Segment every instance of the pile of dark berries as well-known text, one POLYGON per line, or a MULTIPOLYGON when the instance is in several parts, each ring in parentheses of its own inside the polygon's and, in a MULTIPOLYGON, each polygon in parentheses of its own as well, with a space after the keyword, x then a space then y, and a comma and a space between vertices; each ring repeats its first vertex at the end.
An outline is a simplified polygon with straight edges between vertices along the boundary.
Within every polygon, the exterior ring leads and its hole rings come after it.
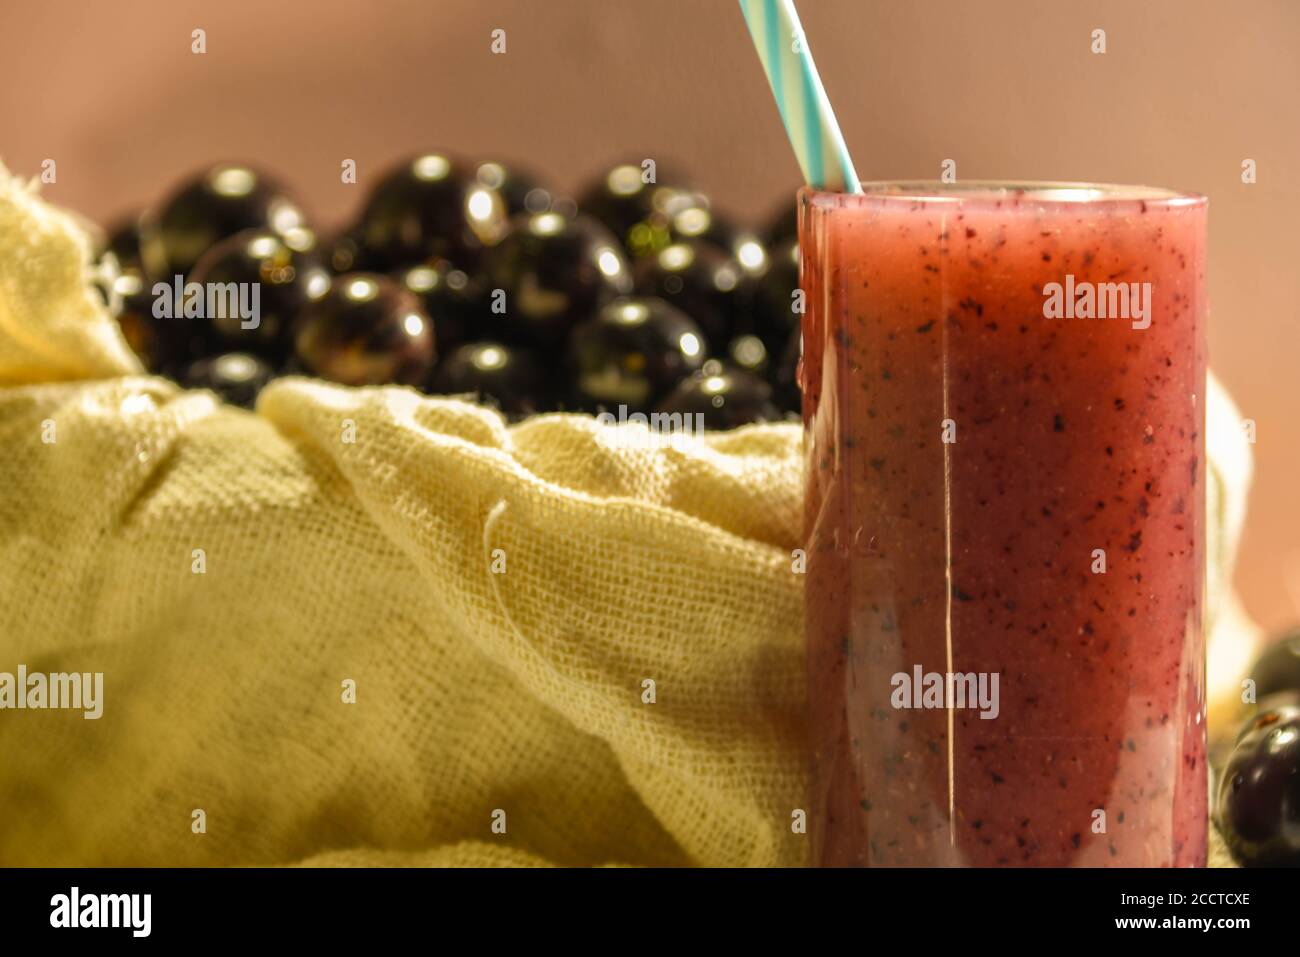
POLYGON ((548 411, 700 412, 711 430, 796 414, 797 317, 791 307, 798 274, 792 203, 781 209, 766 232, 748 231, 717 212, 703 194, 684 185, 662 183, 638 163, 619 165, 570 201, 523 172, 495 162, 468 164, 441 153, 412 157, 377 178, 354 222, 327 239, 318 235, 284 185, 251 167, 224 163, 202 171, 176 186, 158 205, 111 228, 103 245, 121 271, 114 284, 124 336, 149 369, 192 387, 212 388, 233 404, 252 405, 261 386, 279 374, 302 374, 350 385, 407 384, 432 394, 473 395, 513 417, 548 411), (257 283, 256 312, 220 290, 248 290, 257 283))

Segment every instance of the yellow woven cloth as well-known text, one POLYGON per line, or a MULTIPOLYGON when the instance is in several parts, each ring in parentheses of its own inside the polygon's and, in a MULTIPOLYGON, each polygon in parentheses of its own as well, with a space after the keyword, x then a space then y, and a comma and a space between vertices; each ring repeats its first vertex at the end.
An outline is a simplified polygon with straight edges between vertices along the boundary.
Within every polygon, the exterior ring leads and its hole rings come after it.
POLYGON ((787 865, 804 861, 806 839, 789 826, 804 797, 800 749, 804 711, 801 588, 790 562, 801 528, 799 428, 789 425, 751 427, 672 449, 632 448, 587 416, 544 416, 508 429, 494 412, 397 388, 347 389, 299 379, 273 383, 253 415, 140 373, 140 366, 84 281, 86 238, 69 216, 45 204, 0 169, 0 671, 104 672, 103 717, 53 710, 0 711, 0 865, 455 864, 787 865))

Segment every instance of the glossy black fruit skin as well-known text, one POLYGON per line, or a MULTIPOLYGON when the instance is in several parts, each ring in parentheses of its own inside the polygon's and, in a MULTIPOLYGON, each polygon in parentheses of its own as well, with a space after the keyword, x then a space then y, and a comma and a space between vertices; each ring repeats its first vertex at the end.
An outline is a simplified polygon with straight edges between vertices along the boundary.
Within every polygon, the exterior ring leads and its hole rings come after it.
POLYGON ((282 234, 259 230, 241 232, 217 244, 196 264, 189 279, 198 284, 242 284, 247 290, 255 283, 258 296, 258 315, 253 319, 222 315, 206 317, 205 333, 213 351, 236 351, 254 353, 278 366, 292 350, 292 323, 304 308, 324 297, 329 290, 331 278, 319 254, 314 236, 309 230, 301 229, 282 234))
POLYGON ((218 164, 188 179, 169 195, 157 209, 146 214, 141 221, 142 252, 147 273, 153 278, 168 281, 178 274, 186 277, 199 259, 216 243, 245 229, 266 229, 280 233, 303 227, 304 221, 302 211, 277 181, 250 167, 234 164, 218 164))
POLYGON ((364 246, 359 227, 353 226, 335 235, 322 245, 322 255, 327 267, 333 275, 340 275, 356 272, 385 272, 390 268, 385 259, 364 246))
POLYGON ((109 232, 99 266, 101 282, 111 275, 106 256, 111 253, 116 263, 111 289, 104 288, 105 303, 110 306, 117 300, 116 320, 128 345, 141 360, 147 371, 180 379, 191 361, 209 352, 199 321, 177 316, 174 310, 172 318, 157 315, 159 304, 173 299, 174 287, 170 281, 159 286, 150 278, 143 261, 140 217, 131 217, 120 222, 109 232))
POLYGON ((385 276, 374 274, 349 274, 336 278, 329 292, 323 298, 304 307, 293 328, 294 360, 309 374, 347 385, 400 384, 422 386, 428 378, 436 357, 435 335, 432 323, 415 295, 385 276))
POLYGON ((708 200, 700 194, 692 194, 689 201, 675 210, 671 219, 671 232, 674 242, 702 242, 716 246, 734 258, 749 277, 757 279, 763 277, 769 269, 769 252, 764 241, 752 231, 741 227, 711 207, 708 200))
POLYGON ((798 226, 798 208, 797 201, 782 202, 774 211, 768 221, 768 225, 764 233, 765 238, 768 245, 774 247, 787 240, 797 242, 798 226))
POLYGON ((635 255, 654 252, 671 241, 670 222, 673 211, 691 202, 689 191, 674 183, 678 182, 671 170, 665 175, 657 166, 654 171, 655 183, 644 182, 649 173, 638 161, 619 164, 591 183, 580 193, 578 201, 579 210, 603 223, 627 250, 635 255))
POLYGON ((228 403, 247 408, 252 408, 261 389, 275 375, 272 367, 261 358, 250 354, 232 352, 198 360, 187 367, 181 377, 182 384, 189 388, 204 388, 213 390, 228 403))
POLYGON ((488 336, 501 322, 501 318, 490 313, 486 284, 481 276, 472 276, 445 260, 436 260, 431 263, 413 267, 393 275, 393 279, 420 298, 425 312, 433 320, 438 354, 445 357, 462 344, 488 336))
POLYGON ((655 411, 666 413, 702 414, 705 428, 711 430, 725 430, 756 422, 780 420, 783 416, 772 400, 772 388, 762 379, 744 370, 709 361, 703 369, 683 381, 660 403, 655 411))
POLYGON ((610 232, 590 217, 567 218, 555 212, 515 219, 510 234, 490 252, 484 268, 488 287, 505 293, 500 338, 511 343, 530 345, 547 356, 563 356, 568 333, 575 324, 588 318, 607 302, 631 292, 632 280, 627 260, 610 232))
POLYGON ((143 275, 144 271, 142 245, 141 218, 139 213, 121 218, 112 225, 107 232, 105 251, 113 254, 121 271, 135 270, 143 275))
POLYGON ((476 182, 482 187, 496 191, 502 198, 507 216, 529 215, 546 212, 552 209, 557 197, 551 189, 543 185, 537 177, 513 165, 494 161, 485 161, 476 166, 474 176, 476 182))
POLYGON ((525 416, 550 408, 549 391, 541 363, 529 350, 497 342, 485 341, 463 345, 444 358, 429 382, 429 392, 439 395, 475 395, 479 401, 486 401, 510 416, 525 416))
POLYGON ((765 345, 757 336, 746 334, 731 339, 726 351, 726 360, 731 366, 742 369, 761 378, 769 378, 771 371, 771 358, 765 345))
POLYGON ((150 373, 173 375, 188 359, 189 351, 179 335, 182 331, 177 325, 184 320, 157 319, 153 314, 154 298, 137 272, 121 275, 114 284, 121 299, 122 307, 115 317, 127 343, 150 373))
POLYGON ((798 301, 795 294, 800 288, 799 257, 797 241, 789 239, 770 248, 768 269, 758 284, 756 307, 754 311, 755 331, 773 354, 781 354, 793 330, 797 329, 801 317, 794 308, 798 301))
POLYGON ((651 194, 652 204, 643 216, 620 234, 625 248, 634 260, 654 255, 673 243, 693 240, 708 241, 726 249, 730 236, 723 234, 724 225, 711 214, 707 198, 697 192, 673 187, 662 187, 651 194))
POLYGON ((797 327, 791 331, 789 339, 781 354, 781 358, 772 375, 773 393, 773 400, 783 412, 798 414, 802 412, 802 395, 798 379, 799 365, 802 349, 801 330, 797 327))
POLYGON ((364 250, 356 265, 389 272, 436 259, 447 259, 469 270, 477 267, 484 249, 503 237, 509 219, 501 194, 481 186, 472 173, 444 153, 427 153, 406 160, 381 176, 367 200, 353 234, 364 250))
MULTIPOLYGON (((133 215, 120 220, 108 230, 102 253, 112 253, 115 263, 111 292, 104 288, 104 303, 110 306, 115 297, 119 305, 115 317, 128 344, 150 372, 164 374, 177 372, 189 356, 182 334, 184 330, 170 320, 155 318, 153 314, 154 295, 143 264, 139 215, 133 215)), ((101 271, 107 282, 108 270, 101 254, 101 271)))
POLYGON ((1300 692, 1300 630, 1284 636, 1263 651, 1250 672, 1255 683, 1256 699, 1261 702, 1265 697, 1281 692, 1293 691, 1300 692))
POLYGON ((1261 712, 1245 725, 1220 779, 1217 807, 1220 829, 1233 856, 1242 864, 1260 866, 1300 866, 1300 706, 1281 705, 1261 712))
POLYGON ((693 241, 670 245, 655 255, 638 260, 636 267, 636 287, 638 294, 662 298, 677 307, 697 322, 704 331, 710 353, 722 353, 733 336, 752 331, 752 315, 755 293, 755 281, 733 257, 710 243, 693 241))
POLYGON ((621 298, 603 307, 594 318, 574 328, 569 343, 569 367, 574 387, 574 406, 588 411, 613 410, 624 404, 629 412, 648 411, 684 377, 701 368, 705 359, 703 334, 695 322, 669 304, 659 299, 621 298))

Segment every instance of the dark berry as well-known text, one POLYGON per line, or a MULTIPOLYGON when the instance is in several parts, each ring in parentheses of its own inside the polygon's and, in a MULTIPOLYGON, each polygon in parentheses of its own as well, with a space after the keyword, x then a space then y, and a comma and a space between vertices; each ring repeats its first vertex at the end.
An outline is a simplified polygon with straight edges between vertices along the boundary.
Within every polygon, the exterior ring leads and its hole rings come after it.
POLYGON ((573 377, 576 405, 589 411, 626 405, 631 411, 648 411, 685 376, 700 368, 704 361, 703 337, 698 324, 663 300, 623 298, 606 305, 594 318, 576 327, 570 337, 569 366, 573 377))
POLYGON ((726 356, 731 365, 763 378, 768 377, 771 365, 768 351, 762 340, 752 335, 742 335, 734 338, 728 345, 726 356))
POLYGON ((626 259, 609 231, 585 215, 570 219, 558 213, 550 212, 515 219, 511 233, 488 254, 485 271, 491 299, 490 313, 496 315, 496 302, 503 303, 502 337, 534 346, 548 353, 562 355, 567 334, 574 324, 587 318, 608 301, 631 292, 631 277, 626 259))
POLYGON ((549 405, 542 366, 529 350, 494 342, 477 342, 462 346, 444 358, 435 371, 430 384, 432 393, 444 395, 471 395, 480 401, 486 400, 512 416, 524 416, 546 409, 549 405))
POLYGON ((300 366, 309 374, 348 385, 406 384, 423 386, 436 359, 434 331, 416 296, 390 279, 380 275, 359 273, 337 277, 327 295, 303 309, 294 327, 295 356, 300 366))
POLYGON ((246 166, 223 164, 211 168, 186 181, 167 197, 159 208, 143 217, 141 224, 142 251, 147 273, 155 279, 171 280, 174 275, 186 276, 201 257, 219 241, 247 229, 263 229, 283 233, 303 226, 303 216, 297 205, 276 181, 246 166))
POLYGON ((304 228, 280 234, 259 230, 245 231, 220 242, 201 258, 192 271, 191 281, 201 284, 237 284, 256 293, 254 316, 244 317, 223 309, 207 317, 207 332, 216 349, 235 350, 261 355, 274 364, 282 363, 292 349, 291 326, 296 316, 308 305, 321 299, 330 289, 330 277, 318 253, 313 234, 304 228))
POLYGON ((414 157, 385 173, 375 186, 364 207, 353 238, 360 243, 359 263, 366 268, 391 271, 435 259, 447 259, 469 268, 477 266, 484 249, 499 240, 504 233, 508 219, 503 198, 495 191, 481 186, 473 176, 444 154, 430 153, 414 157))
POLYGON ((769 246, 775 247, 785 241, 797 241, 798 225, 798 208, 796 202, 782 202, 770 217, 764 235, 769 246))
POLYGON ((658 168, 639 162, 620 164, 585 189, 578 199, 579 210, 603 223, 629 251, 638 254, 653 252, 670 242, 670 221, 673 211, 689 200, 682 188, 666 184, 666 179, 660 177, 658 168))
POLYGON ((438 354, 444 356, 466 341, 482 338, 485 328, 492 319, 502 320, 490 313, 487 291, 481 277, 472 277, 445 260, 435 261, 410 268, 392 277, 420 298, 425 312, 433 320, 438 354))
POLYGON ((535 214, 550 211, 557 198, 549 188, 543 186, 537 178, 515 167, 492 161, 479 163, 475 170, 475 180, 482 187, 496 191, 504 202, 506 214, 511 217, 523 214, 535 214))
POLYGON ((687 242, 699 241, 719 247, 731 256, 750 277, 762 277, 768 270, 768 252, 764 243, 751 231, 742 228, 710 208, 708 201, 696 193, 693 200, 674 212, 671 223, 671 231, 675 241, 687 242))
POLYGON ((799 301, 796 294, 800 287, 800 271, 798 246, 796 240, 788 239, 772 248, 767 272, 758 285, 756 306, 754 312, 755 331, 774 354, 784 349, 793 329, 799 326, 800 314, 794 310, 799 301))
POLYGON ((718 230, 710 230, 713 221, 708 212, 708 200, 700 194, 675 188, 664 188, 654 194, 654 206, 644 217, 625 230, 621 237, 628 252, 636 259, 652 256, 673 243, 708 236, 708 241, 725 246, 726 240, 718 230))
POLYGON ((156 318, 153 313, 154 299, 151 290, 138 272, 130 271, 121 273, 114 284, 122 305, 115 316, 124 338, 148 371, 159 374, 175 374, 190 354, 186 343, 182 341, 183 319, 156 318))
POLYGON ((120 221, 109 230, 100 250, 100 261, 97 272, 105 305, 117 305, 114 315, 128 345, 141 360, 148 371, 163 374, 177 372, 189 355, 180 333, 184 330, 171 320, 155 318, 153 314, 154 294, 143 265, 138 216, 131 216, 120 221), (113 257, 111 266, 106 260, 109 253, 113 257))
POLYGON ((1300 706, 1282 705, 1260 712, 1245 725, 1220 779, 1217 808, 1220 829, 1233 856, 1243 864, 1261 866, 1300 866, 1300 706))
POLYGON ((96 224, 88 222, 83 224, 90 246, 91 267, 88 277, 103 303, 113 312, 121 308, 121 293, 117 288, 115 280, 124 273, 133 272, 143 280, 144 272, 140 249, 139 222, 138 216, 129 216, 117 221, 108 231, 101 230, 96 224))
POLYGON ((775 368, 772 378, 774 388, 773 397, 774 401, 783 412, 796 413, 801 412, 802 396, 798 378, 802 349, 801 330, 797 327, 791 331, 787 344, 782 351, 780 361, 775 368))
POLYGON ((750 332, 755 289, 755 281, 734 257, 712 244, 694 241, 675 243, 665 248, 653 256, 639 260, 636 269, 636 286, 640 294, 665 299, 694 319, 704 330, 709 351, 719 354, 734 335, 750 332))
POLYGON ((668 413, 702 414, 706 429, 724 430, 755 422, 777 420, 781 418, 780 410, 773 404, 771 387, 762 379, 742 369, 725 366, 712 359, 698 372, 684 380, 659 404, 656 411, 668 413))
POLYGON ((134 270, 144 275, 144 264, 142 246, 141 220, 139 215, 132 215, 117 221, 108 231, 105 243, 105 251, 113 254, 122 271, 134 270))
POLYGON ((260 389, 274 376, 271 366, 259 357, 244 353, 232 352, 198 360, 188 366, 182 376, 182 383, 189 388, 206 388, 216 392, 225 402, 247 408, 253 407, 260 389))
POLYGON ((323 255, 327 266, 334 275, 339 275, 354 272, 382 272, 388 267, 380 256, 369 250, 362 244, 360 228, 352 227, 336 235, 323 245, 323 255))

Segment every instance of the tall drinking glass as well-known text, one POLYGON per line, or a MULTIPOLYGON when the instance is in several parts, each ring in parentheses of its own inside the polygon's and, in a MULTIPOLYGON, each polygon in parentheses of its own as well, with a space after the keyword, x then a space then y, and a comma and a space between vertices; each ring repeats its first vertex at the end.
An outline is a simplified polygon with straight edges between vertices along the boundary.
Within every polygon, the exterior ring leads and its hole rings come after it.
POLYGON ((799 201, 807 483, 806 629, 813 760, 810 820, 816 862, 825 865, 1181 866, 1206 863, 1207 797, 1202 610, 1204 582, 1205 198, 1158 189, 1070 184, 880 183, 858 196, 802 190, 799 201))

